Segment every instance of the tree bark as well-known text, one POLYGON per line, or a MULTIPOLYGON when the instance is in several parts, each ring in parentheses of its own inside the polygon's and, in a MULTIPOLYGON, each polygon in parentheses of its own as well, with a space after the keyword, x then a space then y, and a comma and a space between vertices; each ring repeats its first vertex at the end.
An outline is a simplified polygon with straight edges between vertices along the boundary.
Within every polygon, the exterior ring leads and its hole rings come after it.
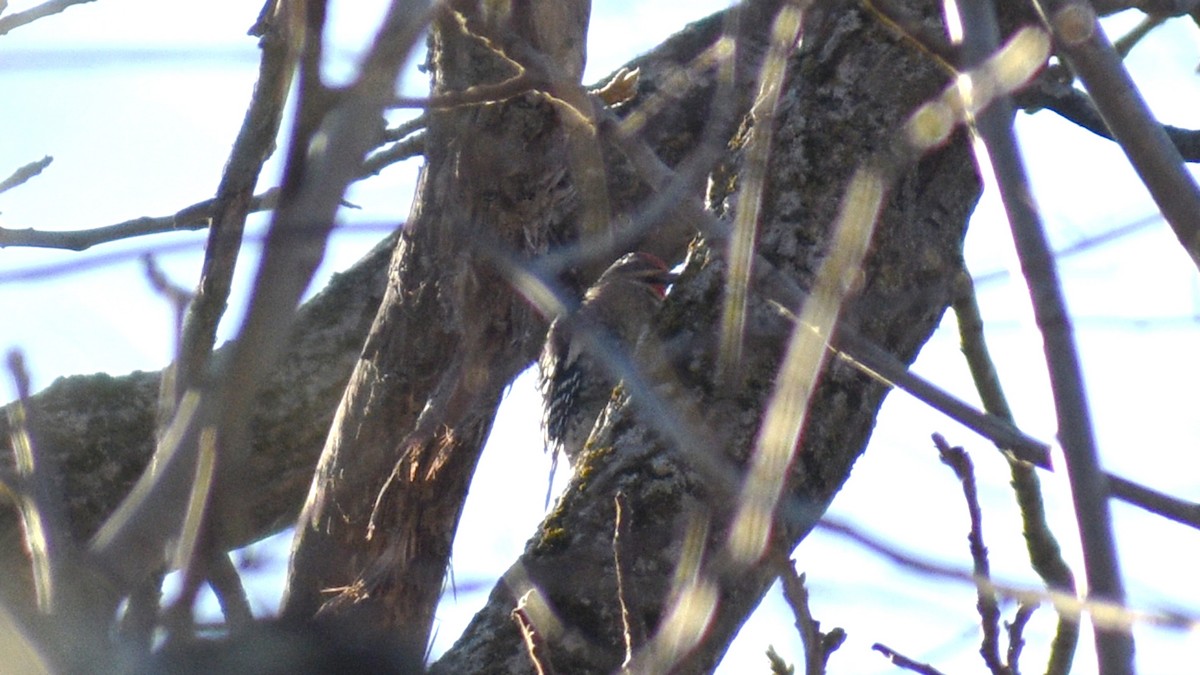
MULTIPOLYGON (((388 291, 341 405, 298 528, 282 615, 299 621, 322 613, 363 615, 400 633, 410 647, 427 642, 462 505, 504 386, 529 365, 544 341, 545 323, 501 276, 489 256, 496 248, 523 262, 580 236, 585 209, 578 151, 590 131, 564 119, 575 114, 542 92, 530 91, 502 100, 430 112, 427 159, 416 205, 394 258, 388 291)), ((444 17, 433 26, 429 59, 435 97, 463 92, 467 87, 497 85, 518 74, 485 41, 463 29, 481 20, 467 13, 464 22, 444 17)), ((721 16, 694 26, 644 62, 649 86, 668 69, 682 67, 720 34, 721 16)), ((701 109, 679 111, 674 107, 652 119, 650 133, 692 146, 707 125, 701 109)), ((630 216, 648 192, 629 181, 630 167, 602 166, 610 186, 607 203, 617 221, 630 216)), ((681 256, 690 227, 660 227, 642 246, 669 260, 681 256)), ((607 260, 573 271, 560 281, 578 284, 607 265, 607 260)), ((713 85, 711 71, 679 95, 711 100, 696 91, 713 85)))
MULTIPOLYGON (((313 617, 337 589, 330 610, 366 613, 375 623, 399 625, 416 644, 426 638, 463 498, 503 387, 537 353, 543 323, 470 248, 501 244, 518 257, 538 254, 574 237, 580 210, 558 105, 531 91, 505 100, 432 113, 419 201, 386 269, 389 243, 307 305, 280 371, 259 400, 251 472, 265 489, 227 545, 242 544, 277 530, 293 520, 326 441, 298 535, 284 614, 313 617)), ((622 599, 637 635, 652 636, 670 610, 670 582, 694 522, 708 522, 700 573, 718 589, 719 603, 704 640, 679 668, 686 673, 710 670, 775 576, 768 561, 733 570, 719 555, 735 505, 730 497, 755 436, 791 324, 764 292, 751 294, 743 384, 735 389, 713 379, 724 279, 722 254, 702 238, 693 243, 686 271, 652 328, 671 356, 662 394, 682 411, 699 411, 724 426, 694 431, 721 448, 720 456, 700 457, 700 448, 672 447, 631 401, 611 408, 600 436, 562 498, 461 639, 434 667, 439 672, 530 672, 532 665, 511 613, 526 592, 535 588, 558 624, 535 623, 557 672, 610 672, 624 659, 622 599), (612 542, 617 499, 624 505, 620 557, 625 591, 618 595, 612 542)), ((888 31, 852 1, 831 0, 807 17, 803 48, 790 61, 759 229, 759 252, 805 289, 810 284, 849 175, 948 77, 928 56, 888 31)), ((862 291, 844 316, 847 324, 909 363, 941 318, 961 264, 961 237, 980 188, 962 135, 924 159, 893 188, 863 275, 862 291)), ((90 536, 137 478, 152 450, 157 374, 138 373, 124 378, 67 379, 34 398, 37 441, 58 458, 76 537, 90 536)), ((832 363, 819 384, 773 537, 779 551, 790 551, 836 494, 865 445, 886 389, 843 364, 832 363)), ((641 136, 669 166, 678 164, 704 139, 718 84, 713 67, 692 73, 684 88, 668 79, 721 37, 723 15, 692 25, 641 60, 638 95, 618 108, 625 115, 665 92, 675 99, 655 113, 641 136)), ((503 79, 511 74, 486 45, 443 23, 434 32, 435 93, 503 79)), ((604 147, 604 166, 613 216, 630 217, 653 195, 618 150, 604 147)), ((777 2, 748 3, 738 46, 739 72, 754 72, 777 2)), ((737 150, 754 131, 749 125, 711 186, 711 207, 720 215, 737 186, 737 150)), ((676 260, 692 223, 656 229, 643 248, 676 260)), ((16 518, 0 520, 5 570, 27 569, 16 518)), ((5 601, 27 600, 28 584, 4 574, 5 601)), ((731 114, 746 113, 754 89, 739 86, 731 114)), ((10 476, 10 452, 0 460, 10 476)))
MULTIPOLYGON (((398 242, 399 232, 386 238, 353 267, 337 275, 301 309, 287 349, 260 396, 254 415, 250 482, 261 487, 240 531, 230 532, 226 547, 245 546, 295 523, 336 410, 387 288, 390 260, 398 242)), ((117 376, 100 373, 62 378, 32 397, 30 408, 35 441, 58 467, 73 537, 82 542, 90 538, 125 496, 143 471, 153 451, 157 395, 161 372, 138 372, 117 376)), ((657 112, 645 133, 646 139, 665 160, 674 165, 694 143, 703 127, 714 85, 711 71, 698 75, 689 88, 673 92, 680 102, 657 112)), ((722 14, 695 24, 628 65, 641 71, 640 89, 654 93, 670 75, 710 45, 721 34, 722 14)), ((10 607, 32 607, 29 564, 16 511, 0 509, 0 592, 10 607)), ((615 201, 634 203, 648 194, 625 165, 610 167, 615 201)), ((0 476, 10 482, 14 471, 6 405, 0 418, 0 476)), ((624 106, 624 115, 640 110, 642 100, 635 99, 624 106)), ((670 258, 668 245, 655 245, 650 249, 670 258)), ((230 346, 218 348, 215 360, 219 362, 230 346)))
MULTIPOLYGON (((694 432, 695 437, 713 439, 720 456, 701 456, 702 448, 674 447, 640 418, 636 400, 609 409, 607 421, 554 512, 542 524, 457 644, 434 665, 434 672, 528 673, 533 668, 512 613, 523 601, 554 672, 609 673, 621 666, 626 651, 623 611, 632 617, 630 635, 652 636, 672 610, 670 580, 674 570, 689 563, 687 534, 697 522, 707 522, 699 575, 713 585, 718 603, 702 640, 677 667, 679 672, 706 672, 715 666, 739 627, 758 604, 775 575, 771 556, 748 567, 732 565, 722 552, 736 505, 733 492, 757 434, 760 418, 774 384, 784 344, 793 326, 764 293, 751 293, 741 388, 716 381, 716 343, 725 278, 722 256, 702 241, 694 246, 682 278, 655 321, 652 334, 668 348, 674 385, 663 392, 682 411, 703 411, 686 419, 722 421, 694 432), (613 545, 617 500, 623 504, 619 551, 613 545), (623 593, 618 594, 615 559, 621 559, 623 593), (712 466, 730 467, 725 475, 713 474, 712 466)), ((759 250, 773 266, 807 289, 826 251, 827 229, 838 211, 847 180, 865 158, 882 146, 916 107, 948 82, 946 73, 912 45, 891 34, 855 2, 824 2, 805 19, 804 46, 791 60, 776 127, 759 233, 759 250)), ((936 327, 951 297, 953 280, 962 268, 961 243, 968 217, 979 195, 979 182, 964 134, 957 134, 949 144, 921 160, 892 190, 865 266, 862 291, 843 314, 843 322, 909 364, 936 327)), ((813 527, 863 452, 887 388, 845 364, 831 361, 817 387, 773 533, 773 549, 786 556, 813 527)), ((736 188, 736 170, 730 184, 714 186, 714 206, 719 213, 736 188)))
MULTIPOLYGON (((301 309, 284 355, 260 394, 254 413, 252 451, 247 466, 252 483, 261 487, 249 502, 240 530, 227 532, 231 539, 223 544, 230 548, 249 544, 292 524, 304 498, 322 444, 372 318, 378 306, 386 278, 386 264, 397 236, 388 236, 352 268, 336 276, 301 309)), ((32 439, 59 469, 58 477, 73 538, 85 543, 120 503, 145 468, 154 449, 157 398, 161 372, 137 372, 117 377, 101 374, 61 378, 30 400, 32 439)), ((10 607, 32 607, 29 567, 20 524, 13 510, 0 510, 0 592, 10 607)), ((7 483, 14 474, 7 410, 0 417, 0 469, 7 483)), ((216 351, 215 361, 226 358, 230 344, 216 351)))

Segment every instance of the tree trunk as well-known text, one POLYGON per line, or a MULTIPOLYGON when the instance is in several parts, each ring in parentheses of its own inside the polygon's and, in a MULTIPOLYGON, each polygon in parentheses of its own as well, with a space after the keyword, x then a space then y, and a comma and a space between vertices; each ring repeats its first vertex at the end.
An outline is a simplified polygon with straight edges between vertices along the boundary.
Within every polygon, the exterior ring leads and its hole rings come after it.
MULTIPOLYGON (((629 612, 633 636, 653 636, 671 610, 671 575, 681 565, 700 562, 699 577, 713 584, 717 604, 704 639, 679 666, 679 672, 704 672, 712 668, 775 577, 773 555, 747 567, 732 565, 722 552, 736 505, 733 492, 754 442, 792 324, 762 293, 751 293, 741 388, 716 381, 716 343, 725 278, 722 257, 702 240, 694 246, 682 278, 654 323, 653 334, 668 349, 675 386, 665 393, 681 410, 703 411, 686 419, 722 421, 692 433, 720 451, 717 457, 701 456, 705 448, 673 447, 640 418, 635 400, 611 409, 605 425, 554 512, 544 522, 457 644, 434 667, 435 672, 528 673, 532 665, 512 614, 522 599, 554 672, 608 673, 621 666, 626 647, 622 611, 629 612), (697 522, 707 522, 704 551, 696 561, 686 539, 697 522), (613 544, 617 499, 622 505, 620 547, 613 544), (620 560, 623 593, 619 594, 614 558, 620 560), (730 467, 722 477, 712 466, 730 467)), ((826 250, 827 228, 836 215, 850 174, 895 133, 914 108, 944 87, 948 76, 924 54, 886 30, 857 3, 831 1, 806 17, 803 48, 792 57, 776 127, 759 231, 759 252, 775 267, 807 289, 826 250)), ((909 364, 938 323, 950 299, 953 280, 962 268, 961 243, 968 217, 979 195, 979 182, 964 134, 925 158, 893 187, 865 266, 862 290, 843 314, 843 329, 849 326, 909 364)), ((866 444, 887 388, 845 364, 833 360, 826 368, 811 403, 801 445, 773 531, 773 549, 786 556, 810 530, 844 482, 866 444)), ((718 212, 736 182, 713 189, 718 212)))
MULTIPOLYGON (((526 92, 498 101, 430 112, 425 169, 413 215, 395 247, 382 294, 385 250, 374 252, 357 271, 336 281, 306 308, 277 380, 260 397, 251 470, 265 490, 242 530, 223 545, 243 544, 280 529, 296 514, 325 430, 330 428, 301 519, 283 613, 290 618, 357 612, 424 645, 463 501, 502 389, 537 354, 545 323, 505 282, 480 250, 498 248, 523 261, 576 238, 585 210, 579 165, 568 160, 579 126, 563 127, 564 106, 541 93, 526 92)), ((702 236, 691 243, 686 271, 654 323, 651 337, 666 348, 655 387, 705 444, 678 448, 633 399, 614 406, 563 497, 454 648, 435 665, 437 672, 530 672, 534 667, 512 614, 520 599, 544 656, 558 673, 612 672, 626 658, 624 608, 634 649, 644 647, 672 610, 671 577, 682 562, 713 587, 718 601, 703 642, 689 652, 681 672, 710 670, 775 576, 770 558, 746 567, 734 567, 721 555, 741 480, 792 324, 764 288, 751 292, 741 382, 735 386, 715 380, 721 299, 725 287, 724 252, 702 236), (620 545, 612 543, 620 503, 620 545)), ((807 289, 827 248, 827 235, 851 173, 893 135, 914 108, 944 86, 948 76, 926 55, 849 0, 830 0, 806 16, 803 47, 789 60, 759 224, 758 249, 770 266, 807 289)), ((861 291, 843 314, 843 324, 909 363, 940 320, 961 265, 961 240, 980 187, 962 134, 921 161, 893 187, 863 272, 861 291)), ((59 382, 34 400, 35 434, 59 460, 75 535, 90 537, 139 475, 153 447, 155 374, 59 382)), ((786 554, 810 531, 863 451, 886 388, 842 363, 830 362, 818 385, 773 534, 773 547, 786 554)), ((672 167, 700 146, 724 148, 732 130, 722 123, 715 66, 676 76, 721 36, 726 15, 717 15, 685 30, 633 65, 642 68, 635 97, 616 106, 621 116, 657 105, 638 138, 672 167)), ((516 72, 461 24, 442 17, 434 27, 430 62, 436 95, 501 81, 516 72)), ((745 3, 739 31, 737 77, 726 112, 738 120, 747 113, 755 91, 740 79, 756 72, 779 0, 745 3)), ((616 222, 637 217, 655 193, 614 145, 602 146, 610 212, 616 222)), ((739 185, 740 150, 757 130, 748 121, 710 184, 710 207, 723 215, 739 185)), ((675 208, 637 247, 677 261, 693 230, 675 208)), ((0 524, 8 570, 29 568, 18 548, 18 521, 8 514, 0 524)), ((29 606, 28 586, 5 574, 5 601, 29 606)), ((559 279, 578 289, 602 262, 559 279)))

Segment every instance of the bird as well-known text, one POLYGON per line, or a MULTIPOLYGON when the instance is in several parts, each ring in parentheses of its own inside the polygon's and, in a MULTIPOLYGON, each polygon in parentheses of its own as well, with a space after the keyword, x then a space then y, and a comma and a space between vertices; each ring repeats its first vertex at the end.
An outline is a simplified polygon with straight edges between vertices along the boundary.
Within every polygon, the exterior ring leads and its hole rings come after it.
POLYGON ((552 475, 560 452, 573 467, 588 439, 599 416, 618 382, 590 347, 593 343, 582 334, 586 331, 597 333, 591 337, 607 341, 627 354, 632 354, 642 332, 664 299, 668 286, 675 278, 661 259, 649 253, 633 252, 625 255, 612 264, 586 292, 576 313, 558 317, 551 324, 539 360, 539 387, 543 400, 542 426, 547 450, 552 452, 552 475))

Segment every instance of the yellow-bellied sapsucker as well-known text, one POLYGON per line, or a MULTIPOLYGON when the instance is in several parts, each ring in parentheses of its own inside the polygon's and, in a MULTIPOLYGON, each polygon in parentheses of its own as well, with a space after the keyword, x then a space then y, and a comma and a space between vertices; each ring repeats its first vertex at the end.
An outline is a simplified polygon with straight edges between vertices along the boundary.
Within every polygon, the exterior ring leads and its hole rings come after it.
POLYGON ((580 331, 590 330, 602 333, 598 337, 631 354, 642 331, 661 302, 672 277, 662 260, 647 253, 629 253, 612 264, 586 293, 574 317, 561 317, 551 324, 539 361, 540 378, 539 387, 543 397, 543 427, 548 449, 555 453, 562 451, 572 464, 580 453, 617 382, 579 336, 580 331))

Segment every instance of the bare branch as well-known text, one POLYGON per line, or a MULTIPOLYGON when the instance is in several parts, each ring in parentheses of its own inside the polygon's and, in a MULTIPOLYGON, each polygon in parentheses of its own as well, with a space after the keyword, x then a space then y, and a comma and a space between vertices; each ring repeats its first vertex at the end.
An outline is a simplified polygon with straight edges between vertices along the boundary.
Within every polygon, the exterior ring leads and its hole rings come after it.
POLYGON ((1156 28, 1167 21, 1167 15, 1149 14, 1142 19, 1139 24, 1113 43, 1113 47, 1119 56, 1124 60, 1136 45, 1156 28))
POLYGON ((806 675, 822 675, 827 672, 828 661, 833 652, 846 640, 846 632, 837 626, 828 632, 821 632, 819 622, 813 618, 809 605, 809 594, 805 582, 805 575, 796 573, 793 560, 781 559, 779 565, 784 596, 792 610, 795 618, 795 624, 805 649, 806 675))
MULTIPOLYGON (((217 202, 215 198, 196 203, 168 216, 136 218, 107 226, 82 230, 58 231, 0 228, 0 248, 14 246, 52 248, 82 251, 96 245, 141 236, 176 231, 202 229, 208 227, 211 220, 216 214, 217 202)), ((274 208, 278 199, 278 188, 273 188, 250 199, 247 205, 248 210, 257 212, 274 208)))
POLYGON ((183 322, 173 381, 164 383, 163 397, 168 400, 178 400, 197 379, 208 363, 215 341, 216 327, 227 306, 235 266, 240 251, 247 215, 256 208, 254 190, 266 161, 273 153, 298 56, 299 45, 304 44, 305 37, 299 23, 289 16, 284 2, 268 2, 253 31, 260 36, 261 55, 257 80, 242 124, 226 162, 213 202, 213 210, 199 282, 183 322))
MULTIPOLYGON (((1066 458, 1090 593, 1117 604, 1123 604, 1125 596, 1116 550, 1102 468, 1099 461, 1077 353, 1055 266, 1012 128, 1013 108, 1006 94, 976 118, 976 129, 986 146, 1028 286, 1039 331, 1043 334, 1045 356, 1050 375, 1060 436, 1066 458)), ((957 2, 964 32, 964 57, 969 65, 990 57, 999 42, 994 7, 986 2, 957 2)), ((1127 630, 1095 625, 1095 638, 1101 675, 1133 672, 1133 636, 1127 630)), ((1079 2, 1054 19, 1060 47, 1069 53, 1082 46, 1083 34, 1063 38, 1064 28, 1080 31, 1080 26, 1063 19, 1074 15, 1078 23, 1086 13, 1096 46, 1107 45, 1091 10, 1079 2)), ((1195 212, 1186 215, 1191 233, 1184 243, 1200 265, 1200 197, 1189 177, 1185 181, 1192 193, 1195 212)), ((1091 68, 1097 64, 1081 62, 1099 55, 1076 52, 1073 65, 1091 68)), ((1178 154, 1171 148, 1174 160, 1165 159, 1160 170, 1182 169, 1178 154)), ((1119 75, 1110 71, 1112 77, 1124 76, 1127 100, 1138 100, 1118 63, 1119 75)), ((1153 154, 1158 161, 1171 156, 1157 151, 1153 154)), ((1047 2, 1053 12, 1060 2, 1047 2)), ((1092 87, 1091 76, 1085 76, 1085 82, 1092 87)), ((1170 210, 1160 201, 1171 221, 1170 210)))
POLYGON ((95 0, 48 0, 48 1, 27 10, 0 17, 0 35, 4 35, 14 29, 28 24, 40 19, 62 12, 72 6, 91 2, 95 0))
POLYGON ((916 661, 904 655, 881 643, 876 643, 872 645, 872 649, 884 655, 888 660, 901 669, 925 675, 943 675, 942 671, 937 669, 931 665, 916 661))
MULTIPOLYGON (((1021 462, 1010 462, 1012 484, 1022 518, 1028 555, 1033 569, 1050 588, 1071 593, 1075 591, 1074 576, 1062 556, 1059 543, 1048 525, 1039 478, 1032 468, 1021 462)), ((982 319, 971 277, 964 271, 959 275, 958 290, 952 302, 959 328, 961 347, 984 407, 991 414, 1010 423, 1014 419, 986 344, 982 319)), ((1078 641, 1079 625, 1073 618, 1060 613, 1047 668, 1049 675, 1065 675, 1069 670, 1078 641)))
POLYGON ((1200 529, 1200 504, 1180 499, 1159 491, 1110 473, 1106 476, 1112 496, 1176 522, 1200 529))
POLYGON ((1019 606, 1014 620, 1007 625, 1007 630, 1009 645, 1006 655, 1006 664, 1014 675, 1019 675, 1019 659, 1025 643, 1023 635, 1025 627, 1039 606, 1035 603, 1023 602, 1019 606))
POLYGON ((52 163, 53 158, 48 155, 41 159, 29 163, 17 169, 12 175, 0 182, 0 194, 23 184, 34 177, 38 175, 52 163))
MULTIPOLYGON (((1043 108, 1054 112, 1069 121, 1103 138, 1113 140, 1113 135, 1090 96, 1072 85, 1069 78, 1062 68, 1048 68, 1028 87, 1013 96, 1017 105, 1031 113, 1043 108)), ((1200 162, 1200 131, 1161 124, 1163 131, 1185 161, 1200 162)))
MULTIPOLYGON (((968 538, 974 570, 974 576, 979 579, 991 579, 987 548, 982 535, 982 513, 979 503, 973 464, 963 448, 950 446, 940 434, 934 434, 932 438, 943 463, 951 468, 962 485, 963 495, 966 502, 970 523, 968 538)), ((979 652, 990 671, 995 675, 1006 675, 1006 668, 1000 657, 999 631, 1000 611, 995 594, 980 586, 977 590, 977 608, 980 615, 983 637, 979 652)))
POLYGON ((1174 231, 1181 244, 1196 265, 1200 267, 1200 190, 1184 166, 1181 156, 1149 110, 1107 39, 1090 4, 1076 0, 1039 0, 1039 4, 1055 35, 1057 47, 1087 88, 1105 121, 1174 231))

